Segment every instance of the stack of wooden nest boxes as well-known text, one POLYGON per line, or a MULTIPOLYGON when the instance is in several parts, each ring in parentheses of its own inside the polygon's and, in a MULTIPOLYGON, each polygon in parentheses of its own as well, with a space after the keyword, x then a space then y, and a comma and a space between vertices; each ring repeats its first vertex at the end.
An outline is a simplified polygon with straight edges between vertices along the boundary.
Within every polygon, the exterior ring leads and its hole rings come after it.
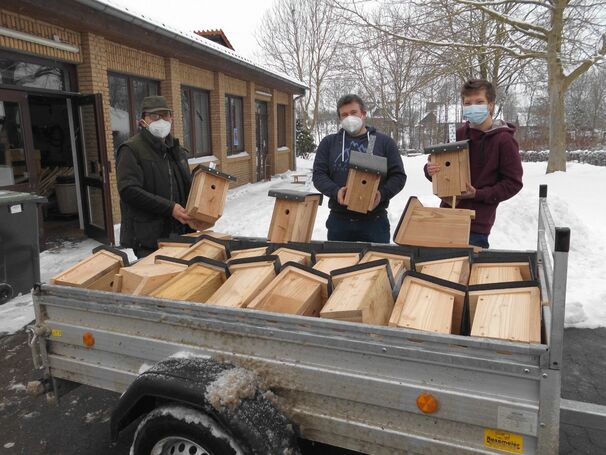
POLYGON ((394 235, 395 245, 387 246, 356 242, 311 242, 317 209, 323 200, 320 194, 273 190, 269 195, 276 198, 272 220, 267 239, 235 238, 209 230, 160 241, 156 252, 130 265, 123 253, 111 248, 96 249, 93 255, 52 279, 51 283, 99 290, 220 306, 390 327, 396 330, 421 331, 533 343, 541 343, 540 290, 534 275, 536 257, 531 253, 476 251, 468 245, 470 213, 456 209, 427 209, 411 197, 394 235), (425 235, 430 228, 434 229, 429 239, 425 235))

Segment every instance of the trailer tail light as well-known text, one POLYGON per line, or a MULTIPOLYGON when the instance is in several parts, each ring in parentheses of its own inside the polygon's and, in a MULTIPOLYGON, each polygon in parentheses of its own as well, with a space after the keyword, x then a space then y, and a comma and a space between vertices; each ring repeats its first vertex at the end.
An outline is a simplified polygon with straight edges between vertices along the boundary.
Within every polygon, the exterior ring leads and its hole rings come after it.
POLYGON ((436 412, 439 407, 439 403, 437 399, 432 394, 426 393, 422 393, 417 396, 416 403, 420 411, 426 414, 431 414, 436 412))
POLYGON ((95 340, 93 334, 90 332, 85 332, 82 337, 83 341, 83 343, 86 347, 90 347, 94 346, 95 342, 95 340))

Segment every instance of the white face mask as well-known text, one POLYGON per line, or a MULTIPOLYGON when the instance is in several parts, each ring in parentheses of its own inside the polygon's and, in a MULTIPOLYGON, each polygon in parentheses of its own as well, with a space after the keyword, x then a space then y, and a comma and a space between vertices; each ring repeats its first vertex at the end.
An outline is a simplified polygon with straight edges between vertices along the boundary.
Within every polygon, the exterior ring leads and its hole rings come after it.
POLYGON ((360 117, 351 115, 341 121, 341 127, 351 135, 353 135, 361 130, 363 126, 363 121, 360 117))
POLYGON ((148 129, 151 134, 163 140, 170 132, 172 124, 164 119, 160 119, 155 121, 148 124, 148 129))

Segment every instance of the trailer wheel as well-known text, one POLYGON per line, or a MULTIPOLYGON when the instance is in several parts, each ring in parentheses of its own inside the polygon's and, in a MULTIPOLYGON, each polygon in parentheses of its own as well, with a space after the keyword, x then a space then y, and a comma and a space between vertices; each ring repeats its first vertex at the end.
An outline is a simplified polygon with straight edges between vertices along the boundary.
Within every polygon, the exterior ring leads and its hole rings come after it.
POLYGON ((168 405, 156 409, 148 414, 140 423, 135 434, 131 454, 138 455, 235 455, 242 452, 236 442, 211 418, 197 410, 179 405, 168 405))
POLYGON ((13 294, 13 290, 11 286, 7 283, 0 283, 0 305, 1 305, 7 302, 12 298, 13 294))

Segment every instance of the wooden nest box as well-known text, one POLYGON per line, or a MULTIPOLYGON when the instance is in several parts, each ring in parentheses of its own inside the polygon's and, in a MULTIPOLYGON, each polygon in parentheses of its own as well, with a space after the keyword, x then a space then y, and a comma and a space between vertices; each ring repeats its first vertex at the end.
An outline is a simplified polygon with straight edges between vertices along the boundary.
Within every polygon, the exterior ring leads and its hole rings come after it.
POLYGON ((375 195, 378 190, 381 177, 387 175, 387 158, 360 152, 352 151, 350 155, 348 176, 346 184, 345 203, 348 210, 361 213, 366 213, 372 210, 375 198, 375 195))
POLYGON ((186 211, 194 221, 189 224, 197 230, 203 230, 213 226, 222 215, 230 182, 237 181, 235 177, 207 167, 199 164, 192 172, 192 183, 186 206, 186 211))
POLYGON ((310 241, 313 231, 318 206, 322 204, 322 195, 319 193, 310 193, 287 190, 269 190, 268 196, 276 198, 274 209, 268 235, 269 241, 273 243, 302 242, 306 243, 310 241))
POLYGON ((471 184, 471 177, 469 159, 469 140, 464 140, 456 142, 436 145, 425 148, 424 152, 431 155, 431 162, 441 166, 440 172, 432 176, 433 193, 440 198, 444 198, 446 202, 454 208, 453 200, 467 190, 467 184, 471 184))

